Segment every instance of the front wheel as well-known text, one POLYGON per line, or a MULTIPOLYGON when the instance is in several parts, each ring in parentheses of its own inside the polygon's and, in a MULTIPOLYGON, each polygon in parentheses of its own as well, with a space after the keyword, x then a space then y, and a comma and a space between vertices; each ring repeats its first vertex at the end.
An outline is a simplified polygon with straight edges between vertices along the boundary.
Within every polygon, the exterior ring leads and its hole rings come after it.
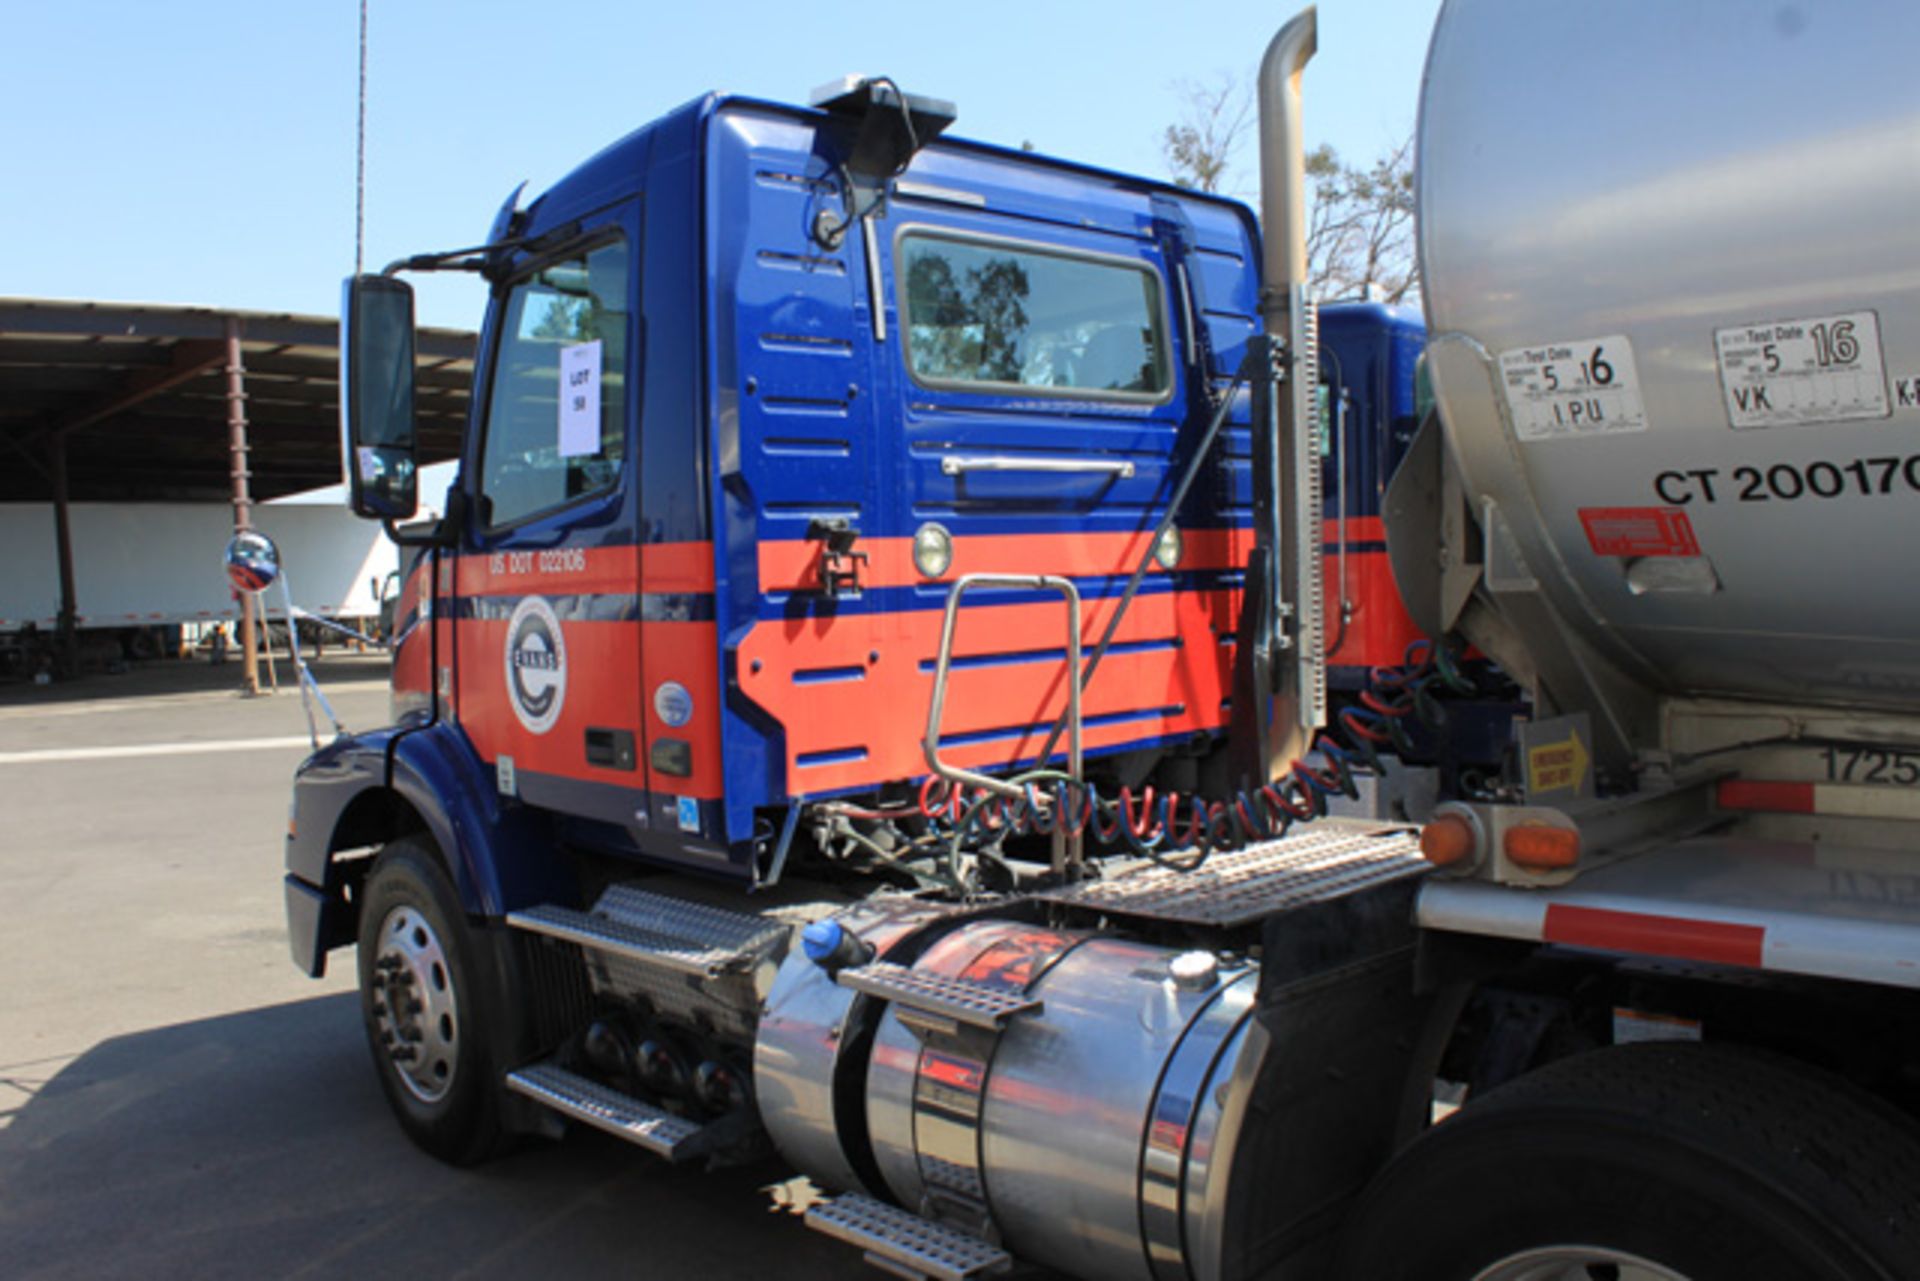
POLYGON ((1500 1088, 1416 1140, 1382 1173, 1354 1211, 1346 1237, 1343 1275, 1358 1281, 1897 1281, 1920 1277, 1920 1146, 1910 1120, 1868 1095, 1792 1061, 1719 1047, 1651 1044, 1602 1050, 1559 1061, 1500 1088))
POLYGON ((487 976, 481 969, 482 957, 453 889, 428 843, 410 836, 386 846, 367 878, 361 904, 358 963, 363 1022, 382 1087, 404 1132, 426 1152, 454 1164, 473 1164, 496 1152, 501 1141, 495 1070, 486 1048, 487 976))

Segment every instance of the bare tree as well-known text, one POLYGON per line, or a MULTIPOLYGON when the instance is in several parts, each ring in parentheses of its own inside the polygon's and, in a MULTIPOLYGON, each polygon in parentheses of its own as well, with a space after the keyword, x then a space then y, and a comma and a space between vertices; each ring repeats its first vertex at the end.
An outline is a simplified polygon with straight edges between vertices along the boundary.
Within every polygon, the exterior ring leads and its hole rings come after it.
POLYGON ((1413 241, 1414 203, 1410 138, 1363 168, 1345 164, 1331 147, 1322 144, 1306 157, 1306 169, 1314 192, 1308 219, 1308 257, 1312 295, 1318 300, 1359 295, 1401 303, 1419 290, 1413 241))
POLYGON ((1171 175, 1178 185, 1210 193, 1223 192, 1223 181, 1235 159, 1235 153, 1253 126, 1253 97, 1247 83, 1223 71, 1208 83, 1183 78, 1170 86, 1185 104, 1182 119, 1165 129, 1163 149, 1171 175))
MULTIPOLYGON (((1306 170, 1312 193, 1308 219, 1308 256, 1311 295, 1317 300, 1360 295, 1398 303, 1419 292, 1413 246, 1413 189, 1410 138, 1363 168, 1346 164, 1331 147, 1323 145, 1306 156, 1306 170)), ((1172 86, 1184 104, 1181 119, 1166 129, 1162 145, 1170 175, 1178 185, 1206 192, 1240 194, 1232 180, 1240 145, 1253 133, 1253 93, 1247 81, 1222 73, 1211 82, 1177 81, 1172 86)))

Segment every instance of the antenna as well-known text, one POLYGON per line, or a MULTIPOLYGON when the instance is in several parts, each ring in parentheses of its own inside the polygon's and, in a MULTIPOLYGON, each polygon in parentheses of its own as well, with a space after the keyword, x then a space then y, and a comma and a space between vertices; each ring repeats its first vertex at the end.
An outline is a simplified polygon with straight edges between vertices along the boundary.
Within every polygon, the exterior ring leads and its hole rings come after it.
POLYGON ((365 162, 365 137, 367 70, 367 0, 359 0, 359 70, 356 169, 355 251, 354 273, 359 276, 363 270, 365 162))

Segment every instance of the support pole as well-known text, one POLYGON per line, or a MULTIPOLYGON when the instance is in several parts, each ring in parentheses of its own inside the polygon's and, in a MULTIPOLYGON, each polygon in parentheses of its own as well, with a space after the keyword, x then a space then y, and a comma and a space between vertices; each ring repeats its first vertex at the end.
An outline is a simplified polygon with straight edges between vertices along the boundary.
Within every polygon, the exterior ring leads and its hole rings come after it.
MULTIPOLYGON (((226 320, 226 369, 230 462, 235 533, 251 529, 251 500, 249 483, 247 422, 245 412, 244 372, 238 317, 228 316, 226 320)), ((243 679, 246 695, 259 695, 258 642, 251 603, 242 598, 240 615, 243 679)))
MULTIPOLYGON (((277 668, 274 661, 269 624, 269 611, 265 601, 265 592, 247 597, 258 612, 258 623, 271 691, 278 694, 277 668)), ((291 617, 288 621, 290 628, 295 625, 291 617)))
POLYGON ((51 479, 53 488, 60 598, 56 643, 62 674, 70 677, 78 674, 77 604, 71 530, 66 436, 55 435, 50 444, 51 479))

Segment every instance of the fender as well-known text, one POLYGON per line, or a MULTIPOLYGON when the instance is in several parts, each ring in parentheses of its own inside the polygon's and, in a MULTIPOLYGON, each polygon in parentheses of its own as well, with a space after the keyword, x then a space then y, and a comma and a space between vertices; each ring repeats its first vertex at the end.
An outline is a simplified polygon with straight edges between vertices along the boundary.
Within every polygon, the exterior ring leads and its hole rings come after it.
POLYGON ((312 754, 295 771, 286 842, 284 891, 290 947, 295 964, 313 978, 324 975, 326 952, 351 942, 355 932, 354 910, 346 894, 346 881, 333 857, 335 851, 389 840, 405 824, 386 788, 387 742, 398 731, 385 729, 366 734, 341 736, 312 754))
POLYGON ((542 813, 499 795, 493 770, 480 760, 459 726, 443 721, 393 737, 388 748, 388 784, 422 819, 429 834, 441 850, 468 914, 494 920, 517 908, 548 901, 571 902, 576 891, 568 871, 551 856, 555 841, 549 819, 542 813))
POLYGON ((572 901, 574 888, 565 868, 549 856, 554 838, 544 816, 498 796, 491 770, 480 761, 457 726, 439 722, 421 728, 383 729, 339 738, 312 755, 296 771, 287 844, 285 891, 293 961, 314 978, 324 974, 326 952, 353 942, 358 928, 338 852, 381 844, 411 830, 424 830, 441 851, 466 913, 475 918, 496 920, 515 908, 545 901, 572 901))

